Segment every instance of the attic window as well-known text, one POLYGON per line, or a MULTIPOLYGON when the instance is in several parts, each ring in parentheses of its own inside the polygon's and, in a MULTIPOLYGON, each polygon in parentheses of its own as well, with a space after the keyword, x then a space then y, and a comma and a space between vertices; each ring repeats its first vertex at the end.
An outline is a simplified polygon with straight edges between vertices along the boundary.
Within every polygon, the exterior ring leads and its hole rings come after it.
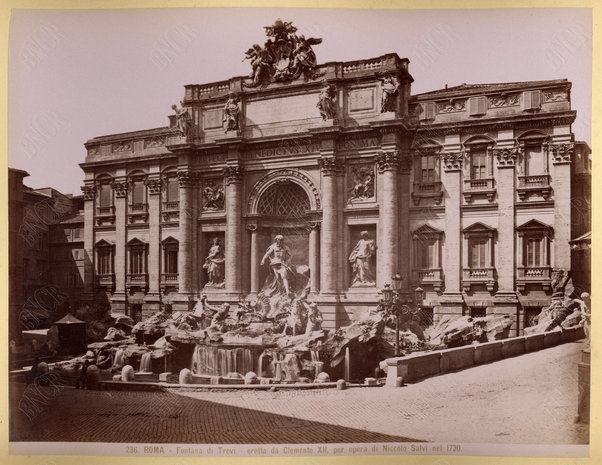
POLYGON ((468 103, 469 116, 478 116, 486 114, 486 96, 479 96, 477 97, 473 97, 469 98, 468 103))
POLYGON ((539 110, 541 107, 541 94, 539 90, 534 91, 528 91, 522 92, 522 108, 524 111, 533 110, 539 110))

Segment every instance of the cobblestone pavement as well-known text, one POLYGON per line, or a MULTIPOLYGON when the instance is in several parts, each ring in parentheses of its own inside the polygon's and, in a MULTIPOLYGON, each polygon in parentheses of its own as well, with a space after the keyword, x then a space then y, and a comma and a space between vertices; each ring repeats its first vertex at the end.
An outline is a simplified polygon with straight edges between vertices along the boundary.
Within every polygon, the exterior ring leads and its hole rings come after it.
POLYGON ((31 395, 23 385, 13 384, 11 388, 11 440, 36 441, 160 442, 201 443, 270 443, 381 442, 424 441, 478 443, 585 444, 588 440, 588 427, 573 424, 577 401, 577 364, 582 343, 570 343, 541 351, 433 378, 400 388, 366 388, 345 390, 281 391, 216 391, 167 393, 78 391, 69 387, 41 388, 49 390, 43 402, 27 415, 19 409, 19 402, 31 395))

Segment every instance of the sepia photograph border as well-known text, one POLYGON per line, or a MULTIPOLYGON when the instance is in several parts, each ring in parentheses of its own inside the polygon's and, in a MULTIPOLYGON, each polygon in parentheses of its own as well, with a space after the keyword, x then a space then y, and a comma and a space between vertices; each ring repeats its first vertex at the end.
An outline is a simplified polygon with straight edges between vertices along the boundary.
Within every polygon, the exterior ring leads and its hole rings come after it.
MULTIPOLYGON (((41 465, 98 464, 159 464, 188 465, 193 463, 214 464, 296 464, 303 465, 332 464, 428 464, 432 465, 535 464, 581 465, 602 463, 600 390, 602 375, 599 369, 591 370, 591 416, 589 446, 476 444, 465 444, 461 454, 438 455, 431 452, 426 454, 416 453, 362 455, 353 453, 351 444, 332 444, 346 449, 341 456, 309 455, 281 455, 254 457, 245 456, 227 457, 217 455, 176 457, 170 454, 152 453, 124 457, 124 444, 89 443, 33 443, 13 448, 9 441, 8 371, 8 188, 8 58, 11 9, 104 9, 200 7, 263 7, 389 9, 449 9, 454 10, 500 8, 592 8, 593 27, 592 132, 593 176, 600 170, 596 149, 602 147, 601 118, 602 63, 600 34, 602 7, 597 1, 507 0, 494 2, 485 0, 460 1, 448 0, 384 0, 362 1, 345 0, 281 1, 208 1, 178 0, 170 2, 157 0, 7 0, 0 3, 2 42, 0 53, 0 78, 2 109, 0 116, 0 158, 3 168, 0 207, 0 217, 4 226, 0 247, 4 266, 0 266, 0 279, 2 294, 3 321, 0 325, 1 345, 0 371, 2 375, 2 397, 0 403, 0 463, 41 465), (581 457, 584 447, 589 448, 589 457, 581 457), (499 451, 500 457, 489 456, 499 451)), ((595 314, 592 336, 592 367, 599 366, 602 329, 595 314)), ((600 198, 600 185, 594 182, 592 189, 592 229, 596 231, 602 222, 597 215, 600 198)), ((598 249, 594 246, 592 260, 592 283, 602 276, 598 249)), ((596 308, 602 300, 595 291, 592 297, 592 307, 596 308)), ((241 451, 245 445, 227 445, 241 451)))

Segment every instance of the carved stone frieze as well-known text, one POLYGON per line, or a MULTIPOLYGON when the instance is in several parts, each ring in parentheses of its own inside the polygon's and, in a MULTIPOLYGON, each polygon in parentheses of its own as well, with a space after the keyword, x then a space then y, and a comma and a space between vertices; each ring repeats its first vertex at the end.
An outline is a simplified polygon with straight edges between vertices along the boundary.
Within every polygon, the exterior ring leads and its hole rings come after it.
POLYGON ((489 106, 495 108, 519 105, 519 98, 520 98, 519 94, 502 94, 500 95, 491 96, 488 98, 489 106))
POLYGON ((448 172, 453 171, 459 171, 462 169, 462 165, 464 156, 462 152, 451 152, 447 153, 442 153, 442 157, 443 165, 444 170, 448 172))
POLYGON ((151 148, 165 146, 166 144, 166 140, 167 140, 166 136, 154 136, 156 137, 149 138, 144 140, 144 144, 145 148, 151 148))
POLYGON ((132 142, 130 141, 120 141, 120 142, 112 144, 112 152, 118 152, 116 153, 123 152, 127 152, 132 151, 132 142))
POLYGON ((447 113, 460 112, 465 110, 466 100, 456 100, 450 99, 449 101, 439 102, 436 103, 437 111, 439 113, 447 113))
POLYGON ((543 102, 553 102, 564 101, 568 100, 568 92, 564 91, 544 91, 543 93, 542 91, 543 98, 543 102))

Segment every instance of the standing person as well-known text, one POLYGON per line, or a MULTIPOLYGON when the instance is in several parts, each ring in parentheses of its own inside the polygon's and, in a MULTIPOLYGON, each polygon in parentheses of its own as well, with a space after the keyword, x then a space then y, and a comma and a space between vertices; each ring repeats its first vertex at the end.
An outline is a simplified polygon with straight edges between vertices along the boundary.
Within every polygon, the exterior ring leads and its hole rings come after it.
POLYGON ((92 363, 91 362, 91 357, 87 354, 86 354, 84 362, 79 374, 78 379, 76 383, 76 389, 87 389, 87 372, 89 367, 92 363))

